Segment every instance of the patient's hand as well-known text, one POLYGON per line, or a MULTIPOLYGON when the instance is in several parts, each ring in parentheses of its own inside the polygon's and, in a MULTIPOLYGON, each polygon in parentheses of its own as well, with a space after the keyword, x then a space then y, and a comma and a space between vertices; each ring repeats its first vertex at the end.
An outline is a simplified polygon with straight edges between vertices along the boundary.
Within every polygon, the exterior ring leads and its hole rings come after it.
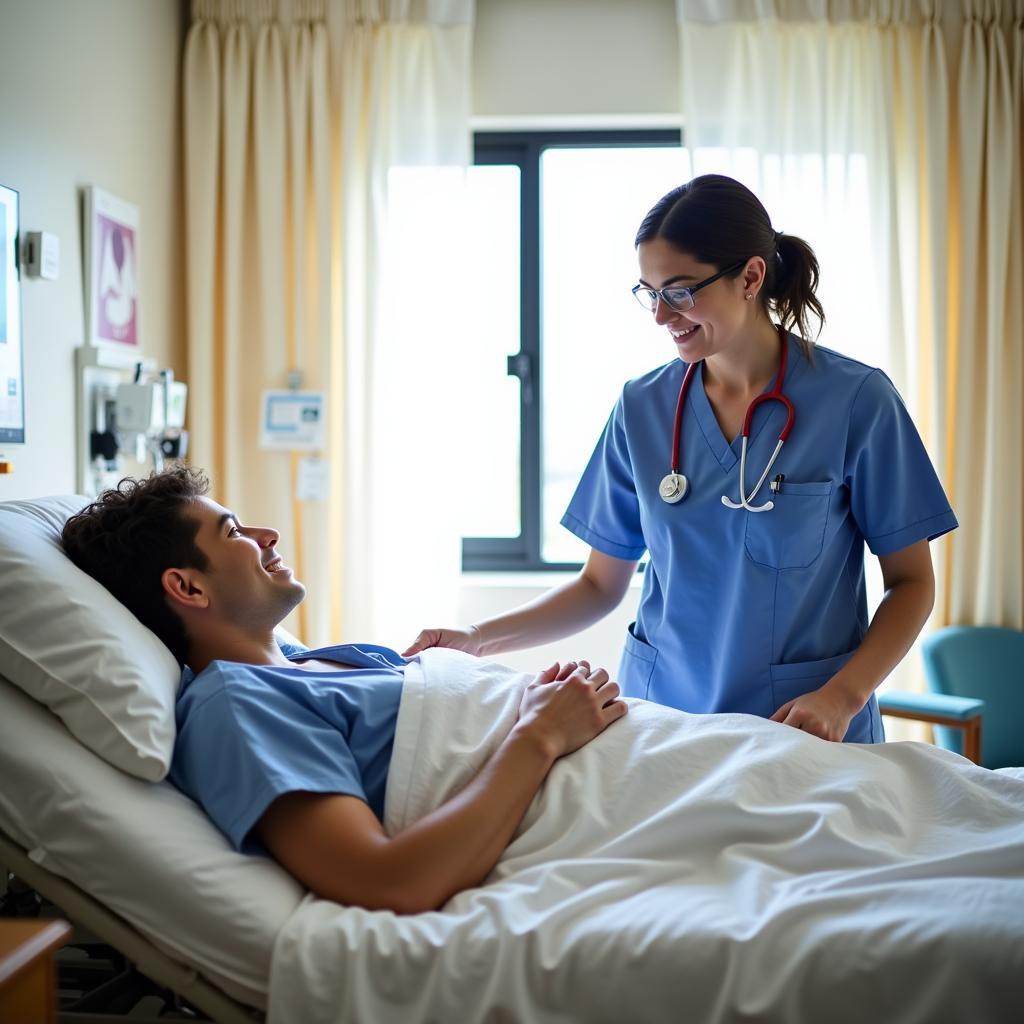
POLYGON ((557 663, 537 675, 527 687, 520 704, 519 719, 515 729, 532 735, 556 759, 583 746, 627 712, 627 705, 619 698, 620 688, 602 667, 593 671, 586 661, 568 663, 563 667, 557 663))
POLYGON ((402 653, 402 657, 410 657, 428 648, 439 647, 460 650, 475 656, 480 656, 480 631, 475 625, 465 628, 433 628, 422 630, 413 643, 402 653))

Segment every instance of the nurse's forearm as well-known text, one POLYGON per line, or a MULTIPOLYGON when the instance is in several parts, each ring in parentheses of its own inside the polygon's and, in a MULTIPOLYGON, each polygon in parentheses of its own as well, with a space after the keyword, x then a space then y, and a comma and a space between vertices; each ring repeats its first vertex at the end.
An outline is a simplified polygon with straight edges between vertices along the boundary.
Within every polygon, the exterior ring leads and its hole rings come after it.
POLYGON ((893 585, 887 592, 878 607, 863 641, 843 669, 830 680, 826 687, 842 693, 849 702, 854 714, 865 705, 877 687, 908 652, 926 622, 934 603, 934 583, 930 580, 906 580, 893 585))
POLYGON ((475 624, 479 631, 480 655, 486 657, 555 641, 579 632, 601 619, 618 605, 623 595, 598 588, 584 575, 580 575, 533 600, 507 612, 475 624))

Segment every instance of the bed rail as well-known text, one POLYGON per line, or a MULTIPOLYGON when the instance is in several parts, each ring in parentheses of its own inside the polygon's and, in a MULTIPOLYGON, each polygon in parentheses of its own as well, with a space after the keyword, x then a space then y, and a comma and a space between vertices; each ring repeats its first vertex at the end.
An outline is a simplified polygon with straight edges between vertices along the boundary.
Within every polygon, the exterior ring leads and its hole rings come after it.
POLYGON ((0 864, 64 911, 72 922, 78 923, 112 946, 133 963, 142 974, 173 991, 206 1014, 218 1024, 258 1024, 266 1019, 262 1013, 233 999, 200 975, 195 969, 182 965, 157 948, 130 924, 72 883, 34 863, 22 847, 0 830, 0 864))

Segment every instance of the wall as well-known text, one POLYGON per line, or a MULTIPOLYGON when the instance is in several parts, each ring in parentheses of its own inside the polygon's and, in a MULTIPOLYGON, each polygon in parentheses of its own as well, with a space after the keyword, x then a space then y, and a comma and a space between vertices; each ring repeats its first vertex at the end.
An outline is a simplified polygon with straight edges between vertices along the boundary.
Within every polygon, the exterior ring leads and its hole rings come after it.
POLYGON ((602 124, 632 120, 678 120, 679 102, 678 48, 674 0, 478 0, 474 38, 473 114, 479 119, 523 118, 539 126, 555 118, 587 128, 595 117, 602 124))
POLYGON ((22 278, 23 326, 27 445, 2 448, 15 473, 0 477, 0 500, 74 491, 76 486, 74 350, 84 335, 80 188, 94 183, 140 207, 140 317, 143 351, 184 377, 184 338, 180 100, 180 67, 186 12, 183 0, 0 0, 0 182, 20 192, 22 230, 45 230, 58 235, 62 254, 59 281, 22 278))
MULTIPOLYGON (((474 36, 473 116, 476 127, 618 127, 679 124, 678 48, 674 0, 477 0, 477 18, 474 36)), ((566 641, 501 656, 500 661, 529 671, 555 660, 583 657, 616 671, 626 626, 634 618, 639 592, 639 576, 619 608, 598 624, 566 641)), ((464 574, 460 596, 460 621, 473 623, 534 598, 565 577, 554 574, 474 574, 464 574)))

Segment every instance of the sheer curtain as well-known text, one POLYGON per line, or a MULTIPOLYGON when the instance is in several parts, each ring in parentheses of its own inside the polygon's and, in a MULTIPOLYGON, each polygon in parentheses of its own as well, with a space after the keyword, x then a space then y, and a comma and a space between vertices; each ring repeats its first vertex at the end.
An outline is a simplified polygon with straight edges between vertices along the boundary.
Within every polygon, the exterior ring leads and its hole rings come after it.
POLYGON ((349 2, 346 23, 340 27, 339 66, 342 129, 342 221, 344 453, 341 571, 345 633, 402 648, 427 621, 447 622, 455 619, 461 556, 457 514, 458 493, 467 468, 459 462, 461 424, 457 420, 461 302, 446 254, 458 234, 460 189, 471 157, 469 120, 472 0, 418 3, 349 2))
POLYGON ((445 232, 444 208, 469 158, 469 61, 473 0, 250 0, 194 0, 184 62, 188 336, 192 462, 211 471, 215 497, 248 521, 280 528, 282 553, 308 588, 307 599, 287 625, 313 645, 348 637, 402 645, 413 621, 436 615, 452 619, 459 571, 457 528, 445 511, 454 499, 443 453, 451 453, 451 352, 425 347, 421 325, 444 315, 444 294, 425 285, 443 278, 426 233, 414 239, 425 266, 419 274, 393 249, 393 176, 404 167, 433 167, 440 182, 401 190, 405 211, 425 203, 434 219, 423 227, 445 232), (259 450, 260 392, 289 385, 289 371, 298 371, 301 387, 326 394, 328 442, 319 459, 328 466, 329 492, 323 500, 297 500, 299 455, 259 450))
MULTIPOLYGON (((822 264, 821 295, 829 320, 820 342, 887 370, 905 398, 947 489, 963 528, 932 546, 939 586, 934 625, 955 621, 1024 626, 1024 456, 1020 391, 1024 342, 1021 189, 1021 1, 1001 5, 983 0, 963 4, 858 0, 761 0, 744 4, 678 0, 683 120, 695 173, 719 170, 741 179, 761 196, 779 229, 804 235, 817 250, 822 264), (960 58, 950 62, 943 18, 962 29, 960 58)), ((893 677, 898 686, 920 686, 918 657, 913 651, 893 677)))

